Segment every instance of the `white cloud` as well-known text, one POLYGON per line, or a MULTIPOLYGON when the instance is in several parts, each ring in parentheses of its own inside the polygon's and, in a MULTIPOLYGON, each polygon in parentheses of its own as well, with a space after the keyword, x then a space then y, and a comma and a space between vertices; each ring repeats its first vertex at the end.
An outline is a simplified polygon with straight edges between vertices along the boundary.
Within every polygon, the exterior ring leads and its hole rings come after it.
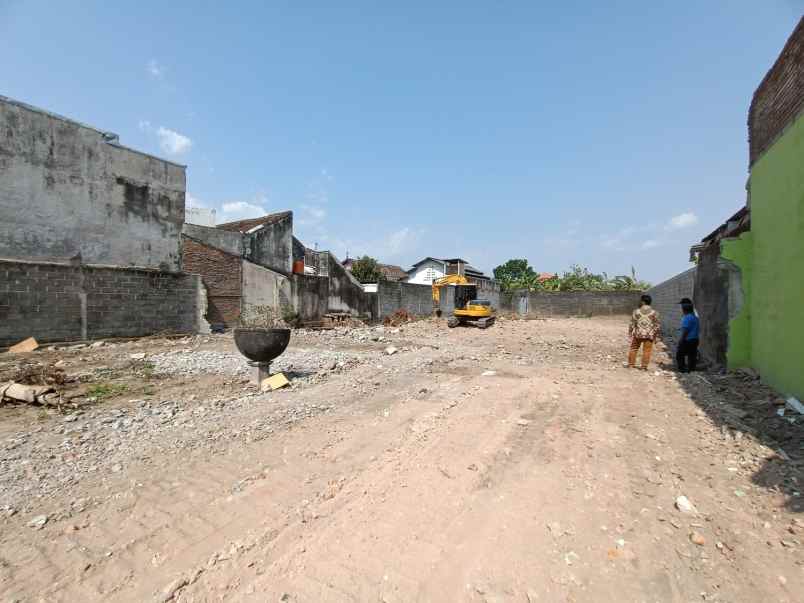
POLYGON ((397 255, 411 244, 416 237, 416 234, 412 232, 410 228, 404 227, 390 234, 387 240, 386 246, 390 255, 397 255))
POLYGON ((165 72, 165 68, 155 59, 151 59, 148 63, 146 67, 148 73, 153 77, 157 79, 163 79, 165 72))
POLYGON ((138 124, 138 126, 141 131, 150 133, 152 131, 152 127, 150 121, 146 120, 140 120, 138 124))
POLYGON ((354 239, 349 237, 330 236, 326 231, 319 231, 313 239, 301 239, 311 247, 315 243, 319 243, 319 249, 327 249, 342 259, 348 250, 350 257, 357 257, 368 255, 383 263, 397 263, 407 258, 411 255, 424 255, 424 250, 418 250, 425 230, 408 227, 403 227, 376 237, 354 239))
POLYGON ((243 219, 254 218, 264 216, 270 212, 258 201, 254 203, 243 201, 235 201, 231 202, 223 203, 220 215, 222 223, 243 219))
POLYGON ((642 248, 646 250, 656 248, 661 246, 662 242, 654 239, 650 239, 645 241, 644 241, 642 245, 642 248))
POLYGON ((190 150, 193 143, 190 138, 173 130, 161 126, 155 131, 159 140, 159 145, 163 152, 173 155, 180 155, 190 150))
POLYGON ((299 216, 296 221, 300 226, 315 226, 321 224, 327 215, 327 210, 321 206, 302 204, 300 208, 299 216))
POLYGON ((614 235, 601 235, 600 244, 605 248, 617 251, 623 251, 626 249, 625 244, 626 239, 631 235, 631 228, 627 228, 614 235))
POLYGON ((699 220, 696 214, 692 212, 686 212, 673 217, 667 225, 666 230, 672 230, 683 229, 697 224, 699 220))
POLYGON ((264 194, 258 194, 251 200, 240 200, 224 202, 222 204, 210 202, 199 198, 188 192, 185 196, 185 208, 199 208, 212 210, 216 215, 216 220, 218 224, 245 219, 260 217, 271 213, 266 207, 268 200, 264 194))

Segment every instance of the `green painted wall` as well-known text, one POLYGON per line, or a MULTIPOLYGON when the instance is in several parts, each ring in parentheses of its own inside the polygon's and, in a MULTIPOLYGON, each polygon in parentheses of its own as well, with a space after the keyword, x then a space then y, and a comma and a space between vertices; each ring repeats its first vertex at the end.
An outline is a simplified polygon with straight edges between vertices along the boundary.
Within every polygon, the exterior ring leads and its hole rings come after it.
POLYGON ((729 321, 729 336, 727 356, 727 363, 729 369, 751 366, 752 329, 751 320, 752 279, 753 265, 753 236, 751 232, 747 232, 734 239, 724 239, 721 243, 721 256, 732 262, 741 270, 742 305, 736 316, 729 321))
POLYGON ((804 401, 804 115, 800 114, 796 120, 785 132, 752 166, 750 180, 752 237, 754 243, 750 311, 752 364, 760 373, 764 380, 785 394, 792 394, 804 401))

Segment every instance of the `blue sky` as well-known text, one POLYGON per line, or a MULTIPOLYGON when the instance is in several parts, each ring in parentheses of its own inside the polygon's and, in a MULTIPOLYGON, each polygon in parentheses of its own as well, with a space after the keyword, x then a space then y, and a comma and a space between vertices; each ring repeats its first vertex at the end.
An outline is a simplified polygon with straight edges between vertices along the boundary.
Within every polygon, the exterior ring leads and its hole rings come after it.
POLYGON ((747 168, 746 116, 751 95, 804 11, 804 0, 653 2, 397 2, 241 3, 153 2, 119 3, 0 0, 0 93, 119 134, 123 143, 188 165, 188 191, 191 202, 218 209, 219 221, 287 209, 295 211, 297 235, 306 243, 344 255, 368 254, 407 267, 422 256, 464 257, 485 271, 512 257, 526 257, 538 271, 561 271, 574 262, 611 275, 628 273, 633 264, 640 276, 656 282, 687 267, 688 246, 708 233, 744 203, 747 168))

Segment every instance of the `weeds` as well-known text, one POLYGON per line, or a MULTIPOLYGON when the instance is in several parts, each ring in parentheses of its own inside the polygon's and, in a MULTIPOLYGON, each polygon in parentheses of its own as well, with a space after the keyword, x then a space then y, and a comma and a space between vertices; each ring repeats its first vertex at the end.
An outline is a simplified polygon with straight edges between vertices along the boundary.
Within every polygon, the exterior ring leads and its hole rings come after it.
POLYGON ((101 400, 123 394, 128 390, 128 384, 101 383, 97 383, 92 385, 91 385, 87 391, 88 396, 96 398, 97 400, 101 400))

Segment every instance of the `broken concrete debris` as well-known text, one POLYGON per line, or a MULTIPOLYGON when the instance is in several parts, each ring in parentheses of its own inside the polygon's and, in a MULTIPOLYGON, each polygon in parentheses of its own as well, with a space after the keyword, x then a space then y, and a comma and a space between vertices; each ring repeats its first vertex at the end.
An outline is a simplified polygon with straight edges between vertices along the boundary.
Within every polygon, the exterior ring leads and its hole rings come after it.
POLYGON ((59 395, 55 394, 52 387, 45 385, 28 385, 12 382, 8 382, 0 386, 0 403, 8 401, 22 402, 32 404, 36 403, 45 405, 48 404, 58 403, 59 395))
POLYGON ((39 515, 34 517, 29 521, 27 525, 35 529, 41 529, 45 526, 48 521, 47 515, 39 515))
POLYGON ((793 396, 790 396, 786 401, 787 406, 791 409, 799 413, 800 414, 804 414, 804 404, 803 404, 793 396))
POLYGON ((693 504, 689 500, 686 496, 682 495, 676 498, 675 505, 678 510, 683 513, 690 514, 697 514, 697 510, 693 504))

